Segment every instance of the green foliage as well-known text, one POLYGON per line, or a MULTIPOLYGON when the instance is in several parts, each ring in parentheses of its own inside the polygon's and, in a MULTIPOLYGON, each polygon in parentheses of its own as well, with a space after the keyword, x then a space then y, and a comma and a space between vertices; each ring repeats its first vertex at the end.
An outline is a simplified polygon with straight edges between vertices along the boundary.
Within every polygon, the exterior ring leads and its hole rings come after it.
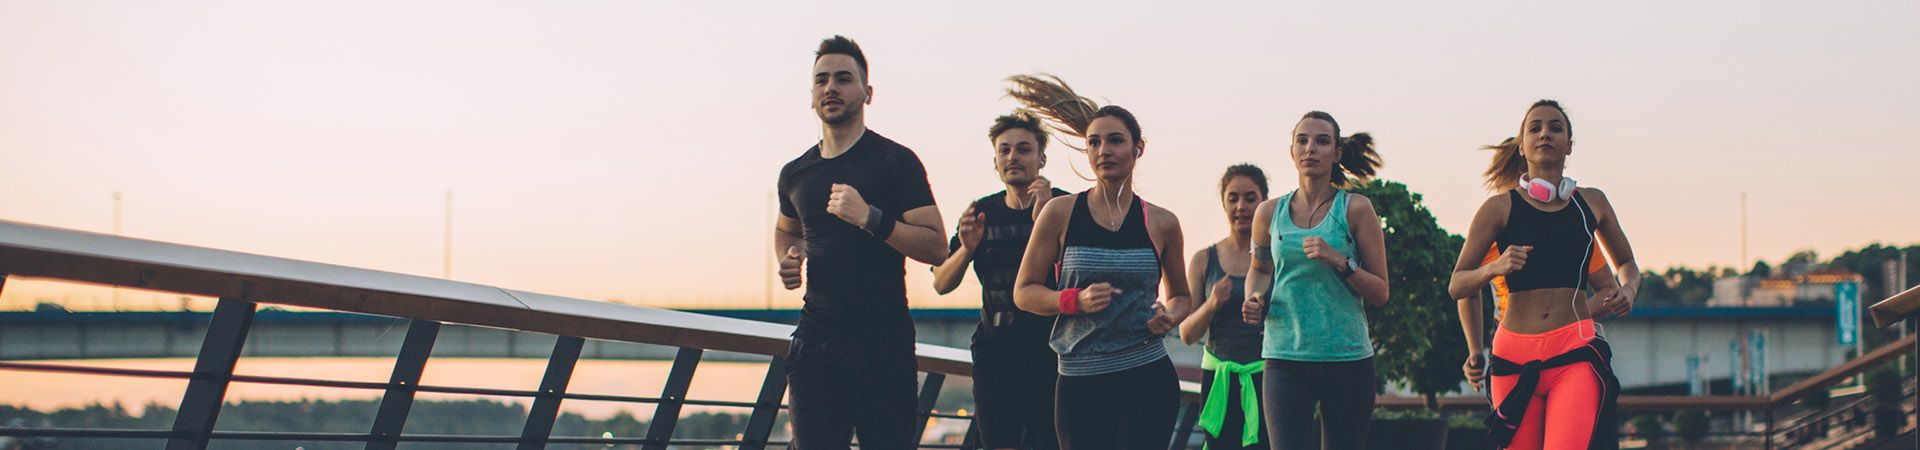
POLYGON ((1400 382, 1427 398, 1430 407, 1438 394, 1457 392, 1463 380, 1459 367, 1466 356, 1466 344, 1459 327, 1455 304, 1447 290, 1453 267, 1464 241, 1460 236, 1447 233, 1421 203, 1421 196, 1400 183, 1376 179, 1351 191, 1370 199, 1383 224, 1390 279, 1390 297, 1385 307, 1367 307, 1369 330, 1376 349, 1374 362, 1382 383, 1400 382))
POLYGON ((1376 409, 1371 416, 1376 420, 1435 420, 1442 419, 1442 415, 1438 410, 1430 409, 1396 410, 1376 409))
POLYGON ((1633 417, 1631 421, 1639 437, 1646 439, 1651 442, 1656 442, 1667 435, 1662 419, 1657 414, 1640 414, 1633 417))
POLYGON ((1815 410, 1823 410, 1830 406, 1831 402, 1831 392, 1826 388, 1817 388, 1810 390, 1801 400, 1806 407, 1815 410))
POLYGON ((1641 289, 1637 295, 1636 304, 1646 306, 1704 306, 1712 295, 1713 282, 1719 275, 1720 269, 1714 266, 1699 270, 1683 267, 1671 267, 1663 273, 1650 271, 1643 272, 1641 289))
POLYGON ((1866 372, 1864 382, 1869 396, 1877 402, 1886 403, 1894 403, 1900 401, 1902 396, 1899 374, 1892 365, 1884 365, 1866 372))
POLYGON ((1675 433, 1689 444, 1696 444, 1703 440, 1709 431, 1709 423, 1707 415, 1700 411, 1685 411, 1676 415, 1672 423, 1675 433))
POLYGON ((1449 429, 1480 430, 1483 432, 1487 428, 1484 418, 1484 413, 1456 413, 1447 416, 1448 424, 1449 429))

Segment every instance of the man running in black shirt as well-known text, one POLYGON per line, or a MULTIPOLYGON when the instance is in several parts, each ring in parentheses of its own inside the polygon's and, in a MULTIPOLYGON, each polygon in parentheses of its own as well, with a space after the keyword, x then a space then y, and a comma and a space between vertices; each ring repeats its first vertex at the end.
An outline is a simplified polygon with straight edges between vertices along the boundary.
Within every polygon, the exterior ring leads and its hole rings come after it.
POLYGON ((1038 119, 1028 113, 1018 112, 997 118, 988 133, 994 150, 993 166, 1007 189, 977 200, 967 210, 949 244, 950 255, 946 262, 933 268, 935 290, 943 295, 958 287, 971 263, 982 287, 982 319, 973 337, 975 417, 983 449, 1055 449, 1058 445, 1053 423, 1054 383, 1056 379, 1057 356, 1047 343, 1054 319, 1019 310, 1013 303, 1012 289, 1034 224, 1034 213, 1051 197, 1070 193, 1052 187, 1039 172, 1046 162, 1044 151, 1048 138, 1038 119))
POLYGON ((780 217, 776 225, 774 250, 781 260, 780 274, 787 290, 801 287, 803 264, 806 284, 802 314, 789 350, 788 391, 794 446, 804 450, 847 449, 856 430, 863 449, 905 449, 914 447, 916 376, 913 324, 906 304, 903 256, 934 265, 949 256, 941 241, 943 225, 919 158, 908 148, 865 128, 863 108, 871 96, 866 59, 856 43, 838 35, 822 41, 816 53, 812 79, 812 106, 822 124, 822 141, 782 168, 778 182, 780 217))

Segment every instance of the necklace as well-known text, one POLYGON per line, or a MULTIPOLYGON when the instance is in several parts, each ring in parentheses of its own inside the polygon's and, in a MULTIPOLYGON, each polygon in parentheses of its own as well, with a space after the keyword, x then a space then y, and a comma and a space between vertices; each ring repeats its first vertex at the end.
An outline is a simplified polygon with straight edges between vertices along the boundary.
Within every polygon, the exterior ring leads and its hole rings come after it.
MULTIPOLYGON (((1339 194, 1338 190, 1336 190, 1324 200, 1315 206, 1309 213, 1307 220, 1309 226, 1303 227, 1309 229, 1317 227, 1318 223, 1313 221, 1315 215, 1319 213, 1321 207, 1329 205, 1339 194)), ((1321 222, 1324 222, 1325 217, 1321 217, 1321 222)))

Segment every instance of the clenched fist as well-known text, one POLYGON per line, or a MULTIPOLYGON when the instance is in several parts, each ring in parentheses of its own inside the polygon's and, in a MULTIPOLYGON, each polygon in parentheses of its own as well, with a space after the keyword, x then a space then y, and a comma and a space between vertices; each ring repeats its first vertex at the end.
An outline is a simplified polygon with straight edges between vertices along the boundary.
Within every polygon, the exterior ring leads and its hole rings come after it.
POLYGON ((1264 294, 1256 294, 1247 296, 1242 306, 1243 322, 1250 325, 1259 325, 1263 323, 1267 314, 1267 300, 1264 294))
POLYGON ((866 228, 870 212, 870 208, 857 189, 849 185, 836 183, 831 185, 831 192, 827 206, 827 212, 850 224, 862 228, 866 228))
POLYGON ((799 288, 802 283, 802 265, 804 258, 804 254, 796 247, 789 247, 785 256, 779 262, 780 267, 778 273, 783 283, 785 289, 791 290, 799 288))

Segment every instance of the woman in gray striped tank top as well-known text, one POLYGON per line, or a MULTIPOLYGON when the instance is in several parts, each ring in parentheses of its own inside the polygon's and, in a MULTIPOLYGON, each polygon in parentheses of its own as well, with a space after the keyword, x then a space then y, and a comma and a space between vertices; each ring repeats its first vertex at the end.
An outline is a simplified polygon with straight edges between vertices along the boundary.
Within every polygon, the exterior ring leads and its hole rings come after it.
POLYGON ((1048 343, 1059 356, 1055 403, 1055 424, 1062 449, 1159 449, 1168 447, 1178 408, 1178 380, 1164 346, 1164 335, 1175 328, 1191 311, 1179 223, 1172 213, 1135 196, 1129 184, 1135 165, 1146 152, 1138 122, 1130 112, 1117 106, 1096 107, 1093 102, 1075 94, 1056 78, 1015 77, 1012 95, 1065 129, 1085 137, 1085 152, 1095 175, 1095 187, 1079 194, 1050 199, 1038 217, 1014 287, 1017 307, 1036 314, 1057 317, 1048 343), (1049 273, 1057 271, 1060 291, 1046 285, 1049 273), (1163 284, 1167 295, 1158 297, 1163 284))

